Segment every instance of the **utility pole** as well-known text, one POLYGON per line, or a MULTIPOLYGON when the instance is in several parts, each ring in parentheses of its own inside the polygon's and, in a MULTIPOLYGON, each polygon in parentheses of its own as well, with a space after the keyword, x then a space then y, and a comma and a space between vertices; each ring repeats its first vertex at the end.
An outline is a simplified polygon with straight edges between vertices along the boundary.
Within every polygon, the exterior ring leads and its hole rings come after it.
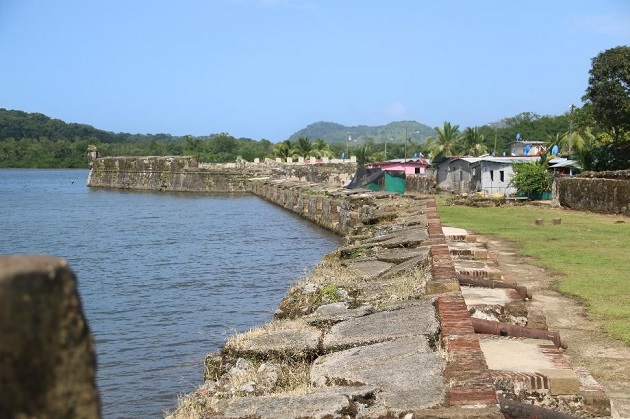
POLYGON ((349 158, 349 145, 351 140, 351 136, 349 132, 347 132, 347 141, 346 154, 346 158, 349 158))
POLYGON ((573 114, 576 108, 575 104, 571 104, 570 108, 569 125, 569 159, 570 157, 572 152, 573 134, 573 114))
MULTIPOLYGON (((405 135, 404 154, 404 161, 406 164, 407 156, 407 151, 408 133, 408 127, 406 123, 405 125, 405 135)), ((414 134, 418 134, 421 132, 419 131, 415 131, 411 133, 414 134)))

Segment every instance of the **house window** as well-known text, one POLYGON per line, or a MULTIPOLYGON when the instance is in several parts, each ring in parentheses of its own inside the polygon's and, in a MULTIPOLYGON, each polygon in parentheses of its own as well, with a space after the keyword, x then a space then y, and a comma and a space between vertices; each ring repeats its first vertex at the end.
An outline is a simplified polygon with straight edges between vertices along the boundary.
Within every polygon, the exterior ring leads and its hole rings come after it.
POLYGON ((500 173, 500 182, 504 182, 505 181, 504 172, 502 169, 499 173, 500 173))
POLYGON ((490 170, 490 180, 493 181, 494 181, 494 171, 492 170, 490 170))
POLYGON ((460 181, 464 180, 463 179, 463 171, 460 171, 460 181))
POLYGON ((420 173, 420 169, 421 168, 417 167, 415 169, 415 174, 419 174, 420 173))

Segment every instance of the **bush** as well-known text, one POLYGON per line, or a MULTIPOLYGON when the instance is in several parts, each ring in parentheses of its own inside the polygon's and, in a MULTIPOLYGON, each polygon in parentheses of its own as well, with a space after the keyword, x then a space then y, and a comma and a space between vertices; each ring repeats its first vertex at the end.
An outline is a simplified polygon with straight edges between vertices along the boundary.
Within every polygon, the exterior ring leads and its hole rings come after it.
POLYGON ((551 191, 552 176, 547 170, 547 163, 545 159, 541 159, 539 162, 517 163, 513 165, 514 174, 510 182, 510 185, 514 186, 518 191, 527 195, 540 194, 551 191))

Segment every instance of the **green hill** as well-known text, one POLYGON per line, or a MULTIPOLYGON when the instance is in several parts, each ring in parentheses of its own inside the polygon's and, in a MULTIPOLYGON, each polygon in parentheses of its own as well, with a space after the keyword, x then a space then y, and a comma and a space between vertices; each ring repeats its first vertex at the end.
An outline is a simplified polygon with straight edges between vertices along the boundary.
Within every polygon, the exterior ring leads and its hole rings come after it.
POLYGON ((405 137, 417 143, 423 143, 426 139, 435 135, 435 130, 429 126, 413 121, 399 121, 380 126, 367 126, 363 125, 348 127, 340 124, 328 122, 318 122, 311 124, 290 136, 289 140, 294 141, 301 137, 307 137, 313 140, 320 138, 331 144, 347 142, 350 134, 351 140, 360 142, 370 138, 377 143, 388 141, 389 142, 404 142, 405 137))
POLYGON ((0 107, 0 141, 8 139, 38 139, 44 137, 51 141, 66 140, 72 142, 82 139, 89 139, 93 142, 107 143, 124 142, 147 142, 154 140, 172 141, 178 138, 167 134, 141 134, 115 133, 95 128, 91 125, 76 123, 68 123, 56 118, 52 118, 40 113, 29 113, 18 110, 8 110, 0 107))

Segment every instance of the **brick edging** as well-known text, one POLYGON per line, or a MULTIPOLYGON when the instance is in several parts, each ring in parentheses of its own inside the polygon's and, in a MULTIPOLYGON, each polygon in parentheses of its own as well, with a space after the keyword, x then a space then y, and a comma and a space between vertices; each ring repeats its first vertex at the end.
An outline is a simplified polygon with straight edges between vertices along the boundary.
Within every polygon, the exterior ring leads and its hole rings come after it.
POLYGON ((444 375, 446 386, 446 402, 449 406, 460 405, 496 405, 498 410, 498 399, 492 378, 471 321, 464 298, 460 291, 453 261, 446 242, 434 197, 428 196, 426 200, 426 212, 429 238, 432 244, 430 247, 432 278, 427 285, 427 292, 437 295, 435 305, 441 329, 441 344, 446 353, 447 360, 444 375))

